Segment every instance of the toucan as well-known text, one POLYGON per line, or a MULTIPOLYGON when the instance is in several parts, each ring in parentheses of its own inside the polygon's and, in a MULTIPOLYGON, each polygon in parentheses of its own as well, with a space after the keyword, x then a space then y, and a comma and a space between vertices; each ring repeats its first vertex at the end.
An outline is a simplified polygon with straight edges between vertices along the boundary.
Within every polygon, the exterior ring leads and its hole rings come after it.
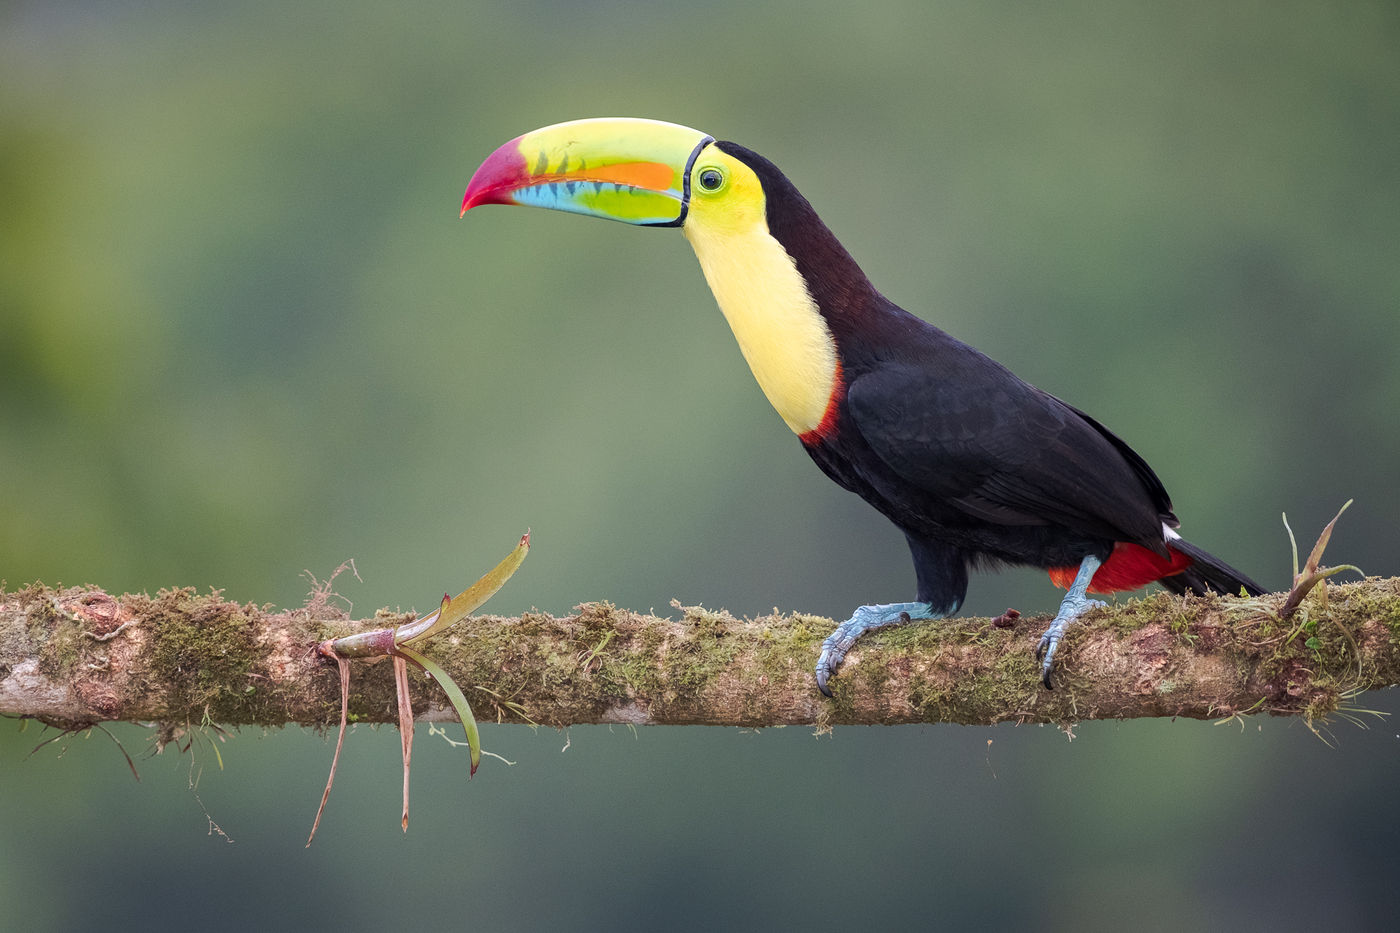
POLYGON ((860 634, 883 627, 950 616, 963 604, 970 568, 1021 564, 1042 568, 1067 592, 1035 651, 1048 689, 1056 649, 1070 622, 1100 603, 1087 595, 1137 589, 1157 580, 1173 593, 1262 594, 1260 585, 1180 536, 1170 497, 1148 464, 1114 433, 1082 411, 1020 379, 1000 364, 884 297, 792 183, 767 159, 742 146, 681 125, 637 118, 596 118, 556 124, 517 137, 491 152, 468 182, 460 212, 485 204, 527 205, 656 227, 681 228, 761 390, 822 472, 881 512, 905 535, 913 560, 917 585, 915 601, 861 606, 824 641, 814 672, 821 693, 860 634))

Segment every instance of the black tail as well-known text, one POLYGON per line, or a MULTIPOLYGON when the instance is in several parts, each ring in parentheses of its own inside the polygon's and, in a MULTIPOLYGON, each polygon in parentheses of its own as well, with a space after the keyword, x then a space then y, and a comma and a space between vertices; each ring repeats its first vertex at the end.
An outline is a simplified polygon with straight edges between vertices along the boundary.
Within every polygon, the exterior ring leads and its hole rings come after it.
POLYGON ((1266 592, 1263 587, 1222 561, 1205 551, 1181 539, 1169 541, 1169 547, 1193 558, 1193 564, 1183 572, 1162 578, 1159 582, 1168 590, 1177 594, 1183 594, 1189 591, 1203 595, 1207 589, 1225 595, 1238 595, 1242 588, 1248 595, 1257 596, 1266 592))

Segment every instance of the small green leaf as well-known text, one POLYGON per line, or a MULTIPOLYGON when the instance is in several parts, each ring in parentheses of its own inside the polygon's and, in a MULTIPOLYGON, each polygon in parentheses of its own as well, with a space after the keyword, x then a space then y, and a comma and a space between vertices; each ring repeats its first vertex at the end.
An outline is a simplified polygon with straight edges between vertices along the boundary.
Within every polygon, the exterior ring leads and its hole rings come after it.
POLYGON ((1314 636, 1307 639, 1304 643, 1306 648, 1316 651, 1321 647, 1321 643, 1318 637, 1314 636))
POLYGON ((480 762, 481 752, 479 730, 469 704, 461 690, 439 665, 413 649, 400 645, 396 650, 405 657, 416 664, 437 681, 447 695, 465 729, 470 755, 470 774, 474 775, 480 762))
POLYGON ((413 622, 400 627, 395 633, 394 642, 399 647, 423 640, 448 628, 464 618, 491 598, 514 574, 528 554, 530 536, 528 530, 513 551, 495 567, 458 595, 450 599, 445 597, 439 610, 413 622))

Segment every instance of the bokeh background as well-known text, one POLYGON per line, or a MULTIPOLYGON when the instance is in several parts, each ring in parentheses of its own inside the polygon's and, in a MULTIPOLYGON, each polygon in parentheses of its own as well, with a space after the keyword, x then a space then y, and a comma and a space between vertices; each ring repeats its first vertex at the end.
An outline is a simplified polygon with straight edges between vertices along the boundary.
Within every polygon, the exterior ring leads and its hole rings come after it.
MULTIPOLYGON (((358 615, 384 605, 424 608, 491 565, 531 526, 536 550, 491 609, 564 611, 586 599, 665 611, 673 598, 755 615, 776 608, 831 614, 913 593, 901 536, 815 470, 756 388, 681 236, 547 213, 489 208, 458 220, 458 199, 473 169, 498 143, 534 127, 583 116, 638 115, 678 121, 753 147, 781 164, 887 294, 1112 426, 1157 468, 1192 538, 1277 588, 1290 572, 1282 510, 1307 540, 1352 496, 1328 557, 1386 576, 1400 571, 1400 130, 1400 13, 1393 2, 1308 3, 447 3, 352 3, 8 3, 0 11, 0 578, 139 591, 186 584, 289 607, 347 557, 360 571, 337 582, 358 615)), ((398 751, 393 729, 355 730, 316 847, 302 850, 332 749, 316 731, 241 732, 218 746, 153 756, 150 729, 113 729, 139 760, 140 784, 101 733, 31 749, 52 733, 0 721, 0 927, 25 930, 472 927, 531 930, 1012 927, 1054 929, 1393 928, 1400 853, 1400 723, 1365 715, 1329 726, 1330 746, 1296 721, 1095 723, 1065 733, 1045 727, 764 730, 486 727, 490 758, 468 786, 462 749, 420 734, 410 834, 397 829, 398 751)), ((975 577, 967 612, 1048 611, 1058 598, 1041 573, 975 577)), ((1400 711, 1394 693, 1359 696, 1363 709, 1400 711)))

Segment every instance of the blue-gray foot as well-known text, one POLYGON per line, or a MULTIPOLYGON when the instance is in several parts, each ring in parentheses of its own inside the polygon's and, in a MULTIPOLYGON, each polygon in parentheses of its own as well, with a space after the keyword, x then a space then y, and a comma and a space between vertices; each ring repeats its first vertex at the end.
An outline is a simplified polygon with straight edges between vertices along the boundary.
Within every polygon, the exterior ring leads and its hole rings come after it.
POLYGON ((929 603, 911 602, 905 603, 868 605, 857 608, 850 619, 839 625, 823 643, 821 651, 815 670, 818 689, 830 698, 833 694, 827 685, 830 676, 834 674, 857 639, 866 632, 912 621, 936 618, 929 603))
POLYGON ((1069 623, 1091 609, 1106 605, 1101 601, 1088 598, 1087 591, 1094 574, 1102 562, 1097 558, 1091 555, 1084 557, 1074 580, 1062 602, 1054 619, 1043 635, 1036 650, 1036 659, 1041 662, 1043 684, 1048 689, 1053 689, 1051 674, 1055 651, 1069 623))

